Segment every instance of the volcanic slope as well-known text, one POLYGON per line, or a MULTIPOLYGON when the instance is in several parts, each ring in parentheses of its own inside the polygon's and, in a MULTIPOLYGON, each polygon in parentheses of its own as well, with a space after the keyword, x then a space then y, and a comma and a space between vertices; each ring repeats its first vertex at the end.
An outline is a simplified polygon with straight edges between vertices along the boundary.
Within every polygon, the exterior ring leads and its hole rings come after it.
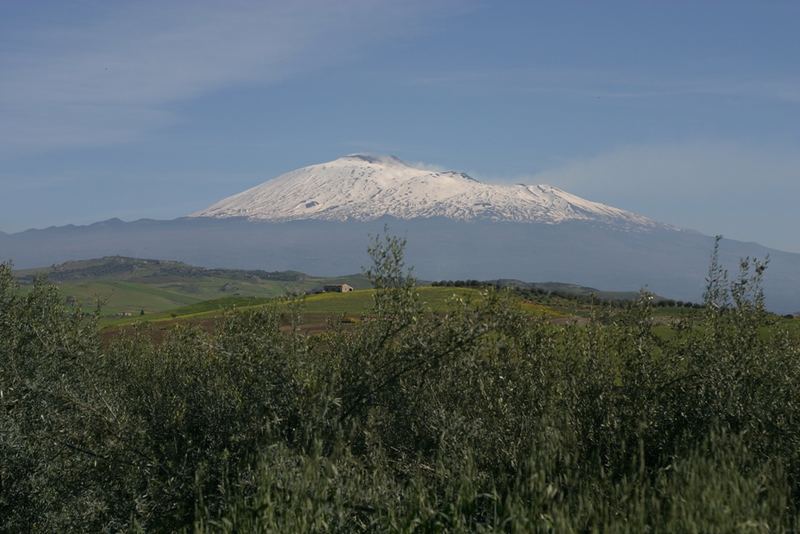
POLYGON ((482 183, 464 173, 452 171, 436 171, 415 167, 392 156, 370 156, 355 154, 329 162, 305 167, 284 174, 257 186, 222 200, 205 209, 191 215, 197 217, 227 218, 238 217, 272 222, 308 219, 344 221, 370 221, 386 216, 402 219, 443 217, 456 220, 483 220, 555 224, 568 221, 596 221, 616 226, 653 228, 664 226, 638 214, 584 199, 549 185, 503 185, 482 183))

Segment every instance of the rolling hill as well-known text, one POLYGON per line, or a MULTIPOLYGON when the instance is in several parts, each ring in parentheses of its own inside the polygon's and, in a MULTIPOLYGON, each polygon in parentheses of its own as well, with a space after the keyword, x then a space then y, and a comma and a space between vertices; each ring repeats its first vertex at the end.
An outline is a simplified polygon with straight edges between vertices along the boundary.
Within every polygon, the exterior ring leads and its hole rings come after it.
POLYGON ((208 269, 189 265, 181 262, 113 256, 94 259, 67 262, 49 267, 15 271, 16 279, 24 286, 30 287, 37 276, 43 276, 58 286, 69 301, 88 308, 101 301, 104 315, 117 316, 139 315, 143 312, 146 317, 165 311, 218 299, 267 298, 284 295, 288 293, 310 291, 329 283, 347 283, 357 288, 369 288, 369 282, 361 274, 330 278, 310 276, 296 271, 269 272, 260 270, 208 269))

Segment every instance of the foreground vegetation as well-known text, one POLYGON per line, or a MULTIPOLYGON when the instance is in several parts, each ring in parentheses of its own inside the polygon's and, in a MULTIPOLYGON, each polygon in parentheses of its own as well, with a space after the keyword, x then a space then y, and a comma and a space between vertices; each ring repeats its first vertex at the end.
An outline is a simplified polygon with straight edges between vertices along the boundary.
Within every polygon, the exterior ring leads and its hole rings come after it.
POLYGON ((402 265, 402 243, 389 238, 373 243, 371 308, 362 321, 315 336, 302 335, 299 305, 259 306, 246 313, 231 313, 215 332, 179 326, 159 345, 135 332, 107 347, 99 342, 97 320, 64 305, 58 290, 42 282, 25 295, 17 288, 8 266, 0 267, 0 531, 188 530, 203 532, 407 531, 602 532, 767 532, 797 529, 800 498, 800 345, 779 323, 763 336, 767 321, 760 286, 764 265, 747 261, 734 281, 713 261, 703 310, 666 325, 655 325, 653 299, 646 294, 630 306, 598 308, 588 325, 558 324, 525 312, 507 293, 483 289, 477 299, 458 298, 437 314, 429 310, 402 265))

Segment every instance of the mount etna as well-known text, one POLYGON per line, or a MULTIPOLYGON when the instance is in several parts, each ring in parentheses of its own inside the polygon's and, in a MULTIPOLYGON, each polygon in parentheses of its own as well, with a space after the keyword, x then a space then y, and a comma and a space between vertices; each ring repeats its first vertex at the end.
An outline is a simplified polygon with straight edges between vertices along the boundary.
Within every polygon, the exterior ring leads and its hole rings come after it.
MULTIPOLYGON (((631 290, 643 287, 675 299, 700 300, 714 238, 658 222, 638 214, 587 200, 549 185, 498 185, 483 183, 463 173, 421 169, 390 156, 352 155, 295 170, 222 200, 187 217, 164 221, 143 219, 129 223, 114 219, 85 226, 65 226, 0 235, 0 260, 12 260, 17 268, 35 267, 66 261, 114 255, 171 259, 209 267, 299 271, 329 275, 354 273, 368 262, 366 251, 370 236, 387 230, 408 240, 407 259, 419 277, 427 279, 513 279, 578 283, 606 289, 631 290)), ((800 254, 778 251, 756 244, 724 239, 721 245, 721 261, 730 269, 736 269, 741 257, 771 257, 765 284, 768 308, 780 312, 800 311, 800 254)))

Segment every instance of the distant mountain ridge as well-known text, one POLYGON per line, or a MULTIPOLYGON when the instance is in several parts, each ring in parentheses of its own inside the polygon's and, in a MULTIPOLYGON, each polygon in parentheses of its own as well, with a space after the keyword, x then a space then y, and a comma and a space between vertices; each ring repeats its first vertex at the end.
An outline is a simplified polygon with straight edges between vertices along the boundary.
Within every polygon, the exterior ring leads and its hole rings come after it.
POLYGON ((304 167, 284 174, 252 188, 222 200, 190 216, 222 218, 238 217, 273 222, 296 220, 370 221, 386 216, 404 219, 443 217, 456 220, 489 220, 553 224, 576 220, 601 223, 630 228, 646 229, 665 226, 641 215, 584 199, 549 185, 504 185, 483 183, 462 172, 430 170, 413 166, 393 156, 374 156, 354 154, 325 163, 304 167))
POLYGON ((105 257, 82 260, 73 260, 46 267, 16 271, 14 276, 24 281, 32 281, 36 276, 45 275, 50 281, 59 282, 104 279, 137 279, 145 281, 154 279, 210 277, 219 276, 234 279, 257 281, 274 281, 297 282, 309 278, 307 274, 297 271, 274 271, 208 268, 194 266, 180 261, 137 258, 122 256, 107 256, 105 257))
MULTIPOLYGON (((445 218, 400 219, 385 217, 371 221, 300 220, 280 222, 253 221, 242 218, 185 218, 168 221, 142 220, 132 222, 108 221, 85 226, 56 227, 0 236, 0 260, 14 260, 16 268, 27 268, 73 260, 115 255, 133 257, 170 258, 203 267, 275 271, 291 270, 337 276, 358 272, 371 261, 366 253, 370 237, 382 232, 387 224, 390 232, 408 239, 407 260, 419 278, 429 280, 488 279, 549 280, 619 291, 635 291, 643 287, 667 298, 686 301, 700 301, 714 239, 698 233, 657 228, 639 231, 585 221, 567 221, 556 225, 483 220, 462 221, 445 218)), ((727 239, 722 242, 721 261, 734 273, 740 258, 771 256, 764 284, 768 307, 783 314, 800 310, 800 255, 727 239)))

